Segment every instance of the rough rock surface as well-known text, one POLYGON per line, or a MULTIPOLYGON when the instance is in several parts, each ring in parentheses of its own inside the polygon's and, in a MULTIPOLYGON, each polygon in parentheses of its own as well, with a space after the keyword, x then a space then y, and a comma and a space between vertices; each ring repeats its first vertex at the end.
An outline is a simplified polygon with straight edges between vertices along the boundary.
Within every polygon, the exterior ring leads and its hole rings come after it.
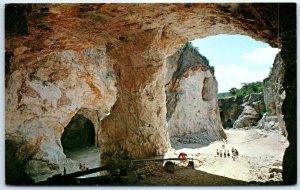
MULTIPOLYGON (((168 130, 170 137, 179 137, 194 134, 198 134, 203 138, 205 135, 209 141, 219 140, 226 137, 220 119, 219 108, 217 102, 217 82, 214 76, 211 72, 209 68, 204 62, 204 57, 198 56, 189 49, 187 48, 179 51, 172 56, 168 58, 167 64, 170 68, 166 75, 166 99, 168 130), (173 73, 171 79, 168 78, 172 75, 168 73, 173 73)), ((187 143, 191 141, 183 141, 187 143)))
POLYGON ((249 95, 244 97, 243 99, 243 103, 240 105, 243 107, 243 111, 242 112, 239 116, 237 120, 233 123, 233 128, 241 128, 246 127, 257 126, 258 121, 261 119, 265 111, 265 107, 263 99, 263 93, 253 93, 249 95))
POLYGON ((266 110, 269 114, 273 116, 277 116, 280 127, 284 135, 287 135, 287 133, 284 120, 283 121, 282 105, 284 100, 286 96, 286 94, 283 87, 283 83, 285 72, 285 66, 281 57, 279 53, 275 59, 271 72, 270 76, 263 81, 264 89, 264 99, 266 106, 266 110))
POLYGON ((241 105, 243 101, 242 98, 234 97, 223 97, 225 98, 220 98, 218 99, 218 103, 220 110, 220 117, 224 128, 231 128, 233 127, 233 123, 237 120, 239 116, 242 112, 243 111, 243 107, 241 105))
POLYGON ((243 111, 236 121, 234 122, 233 127, 234 128, 240 128, 247 127, 256 126, 256 125, 260 118, 260 116, 253 107, 246 105, 243 110, 243 111))
MULTIPOLYGON (((114 158, 125 152, 130 156, 139 157, 147 157, 153 154, 161 154, 168 146, 168 138, 166 130, 166 101, 163 81, 166 57, 173 54, 182 44, 189 40, 219 34, 246 34, 258 40, 265 41, 275 48, 283 45, 282 54, 283 61, 288 65, 293 66, 288 71, 292 73, 285 82, 285 86, 290 86, 284 103, 286 112, 285 117, 288 129, 292 134, 288 137, 291 142, 287 158, 296 160, 293 155, 296 151, 295 144, 296 98, 295 94, 296 82, 295 78, 296 66, 295 56, 291 57, 290 54, 296 55, 294 45, 295 41, 295 24, 289 25, 293 21, 295 10, 292 4, 187 4, 180 4, 120 4, 59 4, 9 5, 6 10, 5 22, 6 30, 5 54, 6 112, 6 143, 7 157, 15 159, 20 168, 14 164, 5 164, 17 168, 22 172, 8 174, 11 170, 7 167, 7 182, 13 184, 20 183, 21 175, 29 159, 39 163, 45 160, 55 160, 45 165, 52 170, 39 171, 39 164, 30 170, 26 170, 29 177, 37 177, 31 171, 38 171, 45 177, 55 173, 59 170, 56 166, 59 161, 51 158, 64 157, 60 148, 60 135, 67 124, 80 108, 85 107, 97 110, 101 107, 100 115, 108 112, 115 99, 115 90, 111 89, 112 93, 101 92, 108 87, 114 88, 114 82, 100 89, 102 100, 97 92, 98 86, 92 83, 99 80, 93 78, 91 72, 83 72, 81 79, 69 81, 70 87, 66 84, 63 89, 74 88, 66 95, 71 101, 73 106, 55 106, 58 98, 63 97, 62 89, 60 96, 56 85, 35 83, 24 77, 33 70, 43 70, 48 62, 44 58, 54 53, 63 54, 70 52, 79 54, 88 49, 102 49, 109 58, 105 62, 114 63, 113 68, 116 75, 118 95, 117 100, 108 117, 104 118, 101 124, 101 143, 103 161, 114 158), (25 101, 25 108, 22 113, 16 109, 18 98, 16 94, 20 88, 25 80, 24 89, 27 89, 27 85, 39 87, 38 93, 43 99, 46 93, 46 101, 38 101, 39 97, 32 98, 20 98, 20 102, 25 101), (53 106, 46 114, 40 111, 34 112, 43 116, 34 122, 41 121, 42 130, 33 130, 32 125, 23 123, 30 114, 26 111, 37 105, 49 108, 50 101, 53 106), (278 22, 281 26, 278 41, 278 22), (55 121, 58 116, 61 122, 55 121), (83 90, 89 92, 82 95, 83 90), (106 97, 114 97, 109 101, 106 97), (66 107, 65 112, 60 111, 66 107), (107 109, 102 110, 107 104, 107 109), (54 151, 49 150, 54 147, 54 151)), ((59 76, 63 76, 61 84, 68 83, 68 69, 62 67, 59 71, 59 76)), ((28 90, 22 97, 37 96, 33 90, 28 90)), ((295 165, 291 164, 286 172, 292 176, 295 165)), ((79 70, 75 66, 86 61, 75 61, 73 71, 79 70)), ((61 102, 65 103, 69 101, 63 98, 61 102)), ((86 64, 87 69, 94 64, 86 64)), ((294 181, 288 178, 283 175, 285 180, 294 181)), ((113 73, 109 72, 105 76, 109 76, 113 73)), ((296 163, 290 160, 286 163, 296 163)))
POLYGON ((100 116, 104 117, 107 112, 109 112, 116 99, 116 95, 115 78, 113 74, 112 65, 106 60, 105 49, 100 49, 90 48, 79 52, 70 50, 65 50, 61 52, 54 52, 34 59, 29 63, 23 64, 22 58, 27 57, 27 54, 21 54, 12 61, 15 63, 19 63, 19 67, 15 69, 9 77, 8 86, 6 90, 6 141, 13 141, 17 143, 19 147, 15 154, 16 159, 21 160, 28 159, 25 168, 25 173, 30 176, 36 181, 43 180, 56 173, 61 173, 64 167, 68 167, 66 156, 64 155, 61 143, 61 135, 73 116, 82 108, 90 110, 97 110, 100 116))
POLYGON ((266 113, 265 113, 261 119, 258 123, 257 127, 261 129, 268 130, 266 131, 275 130, 280 130, 280 126, 278 121, 278 117, 276 116, 271 116, 266 113))

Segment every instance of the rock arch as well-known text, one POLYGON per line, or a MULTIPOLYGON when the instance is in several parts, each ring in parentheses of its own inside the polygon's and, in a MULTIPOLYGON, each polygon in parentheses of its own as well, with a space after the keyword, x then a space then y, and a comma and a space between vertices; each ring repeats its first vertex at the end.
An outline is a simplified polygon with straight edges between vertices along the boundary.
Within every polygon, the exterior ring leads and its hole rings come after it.
MULTIPOLYGON (((101 138, 100 143, 103 151, 102 158, 103 162, 113 159, 117 159, 124 154, 128 157, 142 158, 163 153, 169 146, 165 114, 166 116, 164 85, 162 81, 166 65, 166 58, 174 53, 186 41, 207 36, 221 34, 244 34, 268 43, 272 46, 282 48, 281 54, 290 74, 286 76, 285 81, 286 98, 283 105, 290 146, 286 151, 283 178, 286 183, 295 183, 296 149, 296 39, 295 4, 182 4, 81 4, 45 5, 29 5, 30 9, 26 9, 29 35, 22 38, 17 27, 12 29, 6 40, 6 48, 13 54, 9 62, 11 75, 7 77, 8 83, 6 90, 6 140, 17 142, 25 140, 27 148, 21 148, 16 152, 21 154, 17 159, 24 160, 24 150, 38 150, 32 154, 36 160, 55 160, 49 164, 55 165, 58 161, 57 157, 50 158, 45 154, 38 154, 43 148, 36 149, 30 142, 40 143, 42 148, 47 141, 43 138, 52 139, 50 145, 60 146, 55 139, 57 131, 61 131, 77 111, 83 107, 98 110, 107 114, 116 99, 110 115, 101 122, 101 138), (55 64, 50 62, 58 55, 65 55, 61 62, 69 64, 55 64), (67 99, 62 98, 65 90, 57 89, 61 85, 72 92, 64 93, 71 102, 70 106, 67 99), (51 97, 45 99, 45 93, 37 89, 47 89, 57 93, 50 93, 51 97), (78 85, 84 88, 86 92, 81 97, 78 91, 78 85), (59 68, 56 73, 50 76, 52 67, 59 68), (43 128, 38 135, 34 126, 39 126, 43 128), (36 76, 42 78, 47 75, 47 80, 36 80, 36 76), (37 74, 29 75, 35 70, 41 70, 37 74), (71 80, 66 80, 66 76, 74 76, 71 80), (59 102, 67 104, 57 108, 59 102), (61 111, 67 114, 62 119, 61 111), (101 67, 100 63, 111 66, 101 67), (99 61, 102 57, 106 57, 105 61, 99 61), (57 113, 55 117, 48 113, 57 113), (19 119, 14 121, 12 115, 19 119), (47 84, 52 77, 53 82, 47 84), (81 76, 78 81, 75 76, 81 76), (39 113, 46 113, 42 117, 39 113), (49 134, 46 138, 45 131, 49 134), (43 112, 43 106, 47 111, 43 112), (43 118, 47 115, 52 117, 43 118), (110 68, 103 70, 99 68, 110 68)), ((35 167, 26 170, 28 176, 35 178, 35 167)), ((49 145, 46 149, 53 149, 49 145)))

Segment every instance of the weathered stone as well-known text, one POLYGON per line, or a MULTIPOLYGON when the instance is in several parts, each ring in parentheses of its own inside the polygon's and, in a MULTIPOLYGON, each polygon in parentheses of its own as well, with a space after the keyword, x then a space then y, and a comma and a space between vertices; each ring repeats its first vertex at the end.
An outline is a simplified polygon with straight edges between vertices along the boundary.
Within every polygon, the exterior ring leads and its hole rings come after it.
MULTIPOLYGON (((30 157, 26 163, 25 172, 36 181, 43 180, 56 173, 61 173, 64 165, 68 162, 64 154, 60 139, 64 129, 70 121, 73 116, 82 108, 93 110, 99 113, 99 117, 104 117, 110 110, 116 100, 115 75, 108 76, 107 73, 112 73, 112 65, 107 61, 104 49, 95 49, 91 48, 79 52, 69 50, 42 55, 32 62, 30 67, 23 67, 14 71, 11 75, 8 84, 6 99, 6 138, 11 140, 22 139, 22 144, 19 144, 19 154, 30 157), (29 145, 33 151, 28 152, 23 148, 29 145)), ((73 167, 72 164, 66 168, 73 167)))
MULTIPOLYGON (((12 55, 8 61, 9 71, 6 75, 6 87, 5 91, 6 103, 6 140, 15 142, 17 149, 13 157, 21 167, 15 166, 11 169, 19 168, 23 171, 28 159, 43 160, 53 159, 49 164, 49 168, 61 162, 60 157, 64 160, 61 147, 60 138, 64 128, 80 108, 87 108, 93 110, 100 109, 99 118, 108 113, 116 98, 115 80, 105 80, 115 73, 117 82, 118 97, 110 115, 101 122, 101 145, 103 149, 103 158, 109 159, 109 155, 127 155, 137 157, 146 157, 164 152, 168 147, 168 137, 166 127, 166 100, 163 80, 165 67, 165 59, 176 51, 183 44, 188 40, 220 34, 245 34, 268 43, 274 47, 282 47, 282 58, 288 69, 289 75, 285 76, 285 87, 287 97, 284 102, 285 119, 289 133, 290 145, 287 152, 286 165, 287 171, 284 180, 295 183, 296 141, 296 87, 295 14, 295 4, 181 4, 102 4, 91 5, 85 4, 10 5, 5 17, 9 27, 6 33, 5 49, 12 55), (113 64, 113 70, 100 74, 99 80, 92 73, 99 70, 91 64, 81 64, 99 59, 81 55, 88 49, 102 49, 108 57, 104 62, 113 64), (77 54, 70 60, 58 60, 51 63, 51 55, 73 54, 77 54), (17 56, 13 55, 14 49, 23 46, 31 48, 17 56), (9 20, 15 15, 14 10, 18 11, 17 20, 9 20), (34 69, 38 72, 33 74, 34 69)), ((15 175, 6 175, 14 178, 7 181, 17 183, 21 176, 15 175)), ((58 170, 54 169, 45 175, 54 175, 58 170)), ((100 66, 101 70, 107 66, 100 66)))
POLYGON ((254 126, 256 125, 260 118, 259 114, 255 111, 255 109, 250 106, 245 106, 243 111, 242 113, 236 121, 234 122, 233 127, 236 128, 241 128, 245 127, 254 126))
MULTIPOLYGON (((199 56, 191 51, 190 49, 186 48, 187 49, 181 50, 174 55, 168 58, 167 64, 172 65, 177 69, 170 68, 166 75, 167 80, 166 81, 167 110, 168 132, 171 137, 177 136, 177 137, 195 134, 202 136, 201 133, 206 135, 210 141, 226 138, 220 119, 220 117, 216 94, 217 94, 217 83, 215 78, 206 64, 203 57, 199 56), (173 72, 172 78, 168 77, 170 76, 169 72, 173 72)), ((186 141, 183 139, 183 144, 193 143, 197 143, 197 140, 192 140, 186 141)))
POLYGON ((261 129, 268 130, 280 130, 279 126, 278 117, 276 116, 269 116, 266 114, 265 113, 258 123, 257 127, 261 129))
POLYGON ((224 98, 219 98, 218 100, 218 104, 220 108, 220 117, 224 128, 231 128, 233 127, 233 123, 237 120, 239 116, 242 112, 243 110, 243 106, 241 106, 242 102, 242 99, 237 97, 226 97, 224 98))
POLYGON ((252 103, 257 102, 261 100, 263 96, 263 93, 251 93, 249 96, 248 100, 249 104, 254 104, 252 103))
POLYGON ((270 75, 270 76, 263 81, 264 89, 264 100, 266 104, 266 111, 272 115, 276 115, 279 121, 279 125, 283 133, 286 137, 287 133, 284 120, 283 121, 282 106, 283 102, 286 96, 286 94, 283 88, 283 83, 285 71, 285 67, 282 59, 280 55, 281 54, 278 54, 275 59, 270 75))

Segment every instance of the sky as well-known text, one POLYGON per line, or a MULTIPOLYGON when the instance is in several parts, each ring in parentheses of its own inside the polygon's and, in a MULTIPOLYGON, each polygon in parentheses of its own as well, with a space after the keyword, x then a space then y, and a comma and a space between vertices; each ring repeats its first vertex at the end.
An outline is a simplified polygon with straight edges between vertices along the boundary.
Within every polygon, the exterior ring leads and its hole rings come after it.
POLYGON ((261 41, 257 41, 250 37, 242 35, 219 35, 193 40, 192 42, 193 46, 198 47, 199 52, 206 57, 209 61, 210 65, 215 66, 215 75, 217 79, 218 83, 218 93, 224 92, 228 92, 230 88, 234 87, 236 88, 240 88, 242 83, 246 83, 258 81, 261 81, 267 77, 271 69, 276 55, 280 50, 280 49, 270 47, 270 45, 261 41))

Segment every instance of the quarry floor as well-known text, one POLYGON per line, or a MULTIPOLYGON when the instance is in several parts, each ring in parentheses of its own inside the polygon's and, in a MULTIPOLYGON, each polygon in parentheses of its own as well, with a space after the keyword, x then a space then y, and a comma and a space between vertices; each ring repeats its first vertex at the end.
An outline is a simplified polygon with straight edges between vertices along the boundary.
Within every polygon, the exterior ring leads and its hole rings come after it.
MULTIPOLYGON (((280 172, 269 171, 273 168, 281 168, 284 151, 288 145, 286 138, 277 130, 273 131, 265 131, 258 129, 251 129, 247 130, 241 129, 230 129, 225 131, 227 137, 227 141, 216 141, 207 146, 203 147, 199 144, 193 145, 189 144, 189 148, 176 149, 170 148, 163 158, 177 158, 180 152, 185 152, 189 158, 194 158, 195 170, 184 167, 188 164, 178 161, 174 161, 177 165, 174 173, 170 173, 162 170, 161 163, 149 163, 147 167, 150 171, 140 179, 137 185, 176 185, 174 184, 183 185, 242 185, 248 182, 266 182, 270 181, 279 182, 283 179, 280 172), (217 156, 217 149, 221 150, 230 150, 230 154, 232 146, 239 151, 239 156, 235 160, 231 157, 224 157, 217 156), (225 143, 225 149, 221 147, 225 143)), ((71 152, 67 155, 72 159, 85 163, 91 168, 98 167, 100 150, 96 147, 87 147, 87 148, 71 152)), ((91 177, 99 174, 92 174, 84 177, 91 177)))

